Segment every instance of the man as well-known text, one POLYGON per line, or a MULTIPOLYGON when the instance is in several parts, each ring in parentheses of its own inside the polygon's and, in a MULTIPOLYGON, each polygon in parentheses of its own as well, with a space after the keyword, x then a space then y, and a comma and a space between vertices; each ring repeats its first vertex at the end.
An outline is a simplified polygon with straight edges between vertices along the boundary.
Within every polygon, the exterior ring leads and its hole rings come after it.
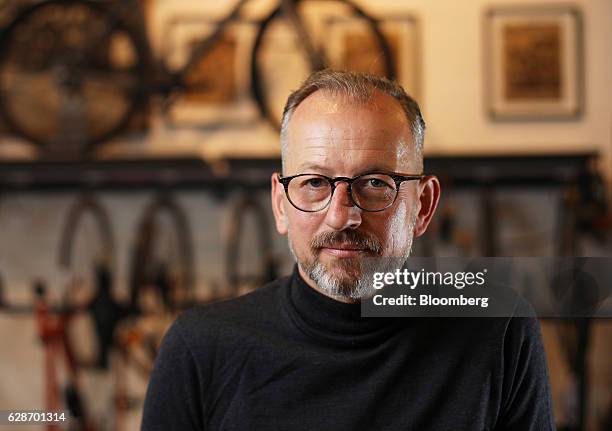
POLYGON ((276 281, 243 297, 193 310, 179 317, 165 338, 152 375, 144 410, 142 430, 553 430, 546 364, 536 319, 388 319, 360 317, 360 300, 372 295, 371 286, 363 282, 370 258, 409 257, 413 239, 424 233, 434 213, 441 191, 437 178, 423 175, 422 149, 425 127, 418 105, 394 82, 365 74, 325 71, 314 74, 289 97, 284 113, 281 135, 283 172, 272 176, 272 206, 278 232, 287 236, 297 264, 292 276, 276 281))

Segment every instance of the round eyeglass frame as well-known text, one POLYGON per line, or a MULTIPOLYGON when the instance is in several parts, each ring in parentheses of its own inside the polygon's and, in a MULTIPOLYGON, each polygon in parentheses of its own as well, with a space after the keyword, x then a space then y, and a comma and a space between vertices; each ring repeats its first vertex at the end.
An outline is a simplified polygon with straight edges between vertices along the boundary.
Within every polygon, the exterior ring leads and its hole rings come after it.
POLYGON ((366 212, 380 212, 386 210, 394 204, 398 196, 401 183, 406 181, 421 180, 427 176, 426 174, 408 174, 384 172, 368 172, 351 178, 347 177, 329 177, 321 174, 311 173, 304 173, 285 177, 278 173, 276 174, 279 182, 283 185, 286 197, 293 207, 302 212, 318 212, 327 208, 331 202, 338 182, 346 182, 348 187, 347 192, 352 203, 357 207, 366 212), (383 208, 374 210, 366 209, 359 205, 353 196, 352 184, 358 179, 368 175, 386 175, 393 179, 396 186, 394 199, 388 205, 383 208), (327 203, 319 209, 315 210, 305 210, 297 206, 292 200, 289 193, 289 183, 295 178, 306 176, 313 176, 313 175, 327 180, 331 187, 331 192, 327 203))

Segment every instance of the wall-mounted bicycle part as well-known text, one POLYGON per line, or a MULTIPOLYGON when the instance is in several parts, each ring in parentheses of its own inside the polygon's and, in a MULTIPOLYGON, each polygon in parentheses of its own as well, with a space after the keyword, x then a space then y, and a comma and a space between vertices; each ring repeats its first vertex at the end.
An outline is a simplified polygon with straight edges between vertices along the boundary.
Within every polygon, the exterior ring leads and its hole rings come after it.
POLYGON ((190 229, 187 216, 183 210, 170 195, 162 193, 146 208, 138 227, 136 240, 132 251, 130 293, 131 308, 136 311, 142 311, 143 301, 147 301, 151 296, 157 292, 164 306, 170 310, 182 307, 187 302, 191 302, 195 285, 195 277, 190 229), (157 291, 152 293, 151 288, 157 291))
MULTIPOLYGON (((243 194, 235 201, 230 209, 229 220, 226 241, 226 256, 225 260, 226 278, 230 289, 235 293, 241 292, 241 288, 252 289, 263 285, 277 278, 278 274, 277 261, 274 255, 272 235, 267 214, 257 199, 247 192, 243 194), (249 213, 254 219, 256 228, 254 232, 256 236, 256 248, 250 251, 255 253, 259 262, 259 268, 256 274, 244 274, 244 269, 241 264, 241 244, 245 244, 245 238, 250 237, 245 227, 249 213)), ((242 260, 246 259, 243 254, 242 260)))

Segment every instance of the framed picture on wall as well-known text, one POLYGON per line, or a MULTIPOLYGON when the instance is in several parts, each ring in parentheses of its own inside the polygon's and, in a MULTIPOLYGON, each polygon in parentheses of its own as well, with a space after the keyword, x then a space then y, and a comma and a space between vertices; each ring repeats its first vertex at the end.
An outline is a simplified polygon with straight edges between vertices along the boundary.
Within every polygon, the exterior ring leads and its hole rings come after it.
MULTIPOLYGON (((257 115, 249 93, 248 59, 250 54, 250 41, 256 26, 248 22, 240 22, 229 26, 217 39, 209 52, 192 67, 186 77, 187 87, 173 103, 168 114, 171 123, 180 127, 194 127, 199 128, 216 127, 252 121, 257 115)), ((178 70, 185 64, 200 41, 214 31, 216 23, 204 16, 187 16, 181 15, 172 17, 166 22, 163 41, 164 56, 171 70, 178 70)))
MULTIPOLYGON (((326 32, 328 36, 329 51, 333 66, 340 69, 382 74, 385 69, 378 52, 378 47, 366 23, 358 19, 335 18, 328 20, 326 32)), ((420 83, 420 46, 418 21, 415 17, 408 15, 404 16, 381 17, 378 21, 389 47, 394 60, 395 74, 399 83, 405 88, 408 93, 420 102, 420 83)))
POLYGON ((581 114, 583 101, 583 69, 581 14, 576 8, 569 6, 546 6, 494 7, 486 11, 484 22, 485 95, 487 112, 493 120, 559 120, 576 118, 581 114))

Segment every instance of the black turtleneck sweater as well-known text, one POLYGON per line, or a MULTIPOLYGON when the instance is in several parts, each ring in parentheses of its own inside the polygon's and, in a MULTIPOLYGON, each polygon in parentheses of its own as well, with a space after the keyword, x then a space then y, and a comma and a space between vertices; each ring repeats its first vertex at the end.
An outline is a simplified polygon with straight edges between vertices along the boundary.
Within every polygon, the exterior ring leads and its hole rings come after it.
POLYGON ((545 358, 537 320, 532 318, 398 318, 360 318, 360 305, 342 303, 322 295, 307 285, 295 270, 291 277, 281 279, 242 297, 190 310, 179 317, 166 335, 154 367, 148 389, 142 425, 143 431, 194 430, 419 430, 554 430, 545 358))

